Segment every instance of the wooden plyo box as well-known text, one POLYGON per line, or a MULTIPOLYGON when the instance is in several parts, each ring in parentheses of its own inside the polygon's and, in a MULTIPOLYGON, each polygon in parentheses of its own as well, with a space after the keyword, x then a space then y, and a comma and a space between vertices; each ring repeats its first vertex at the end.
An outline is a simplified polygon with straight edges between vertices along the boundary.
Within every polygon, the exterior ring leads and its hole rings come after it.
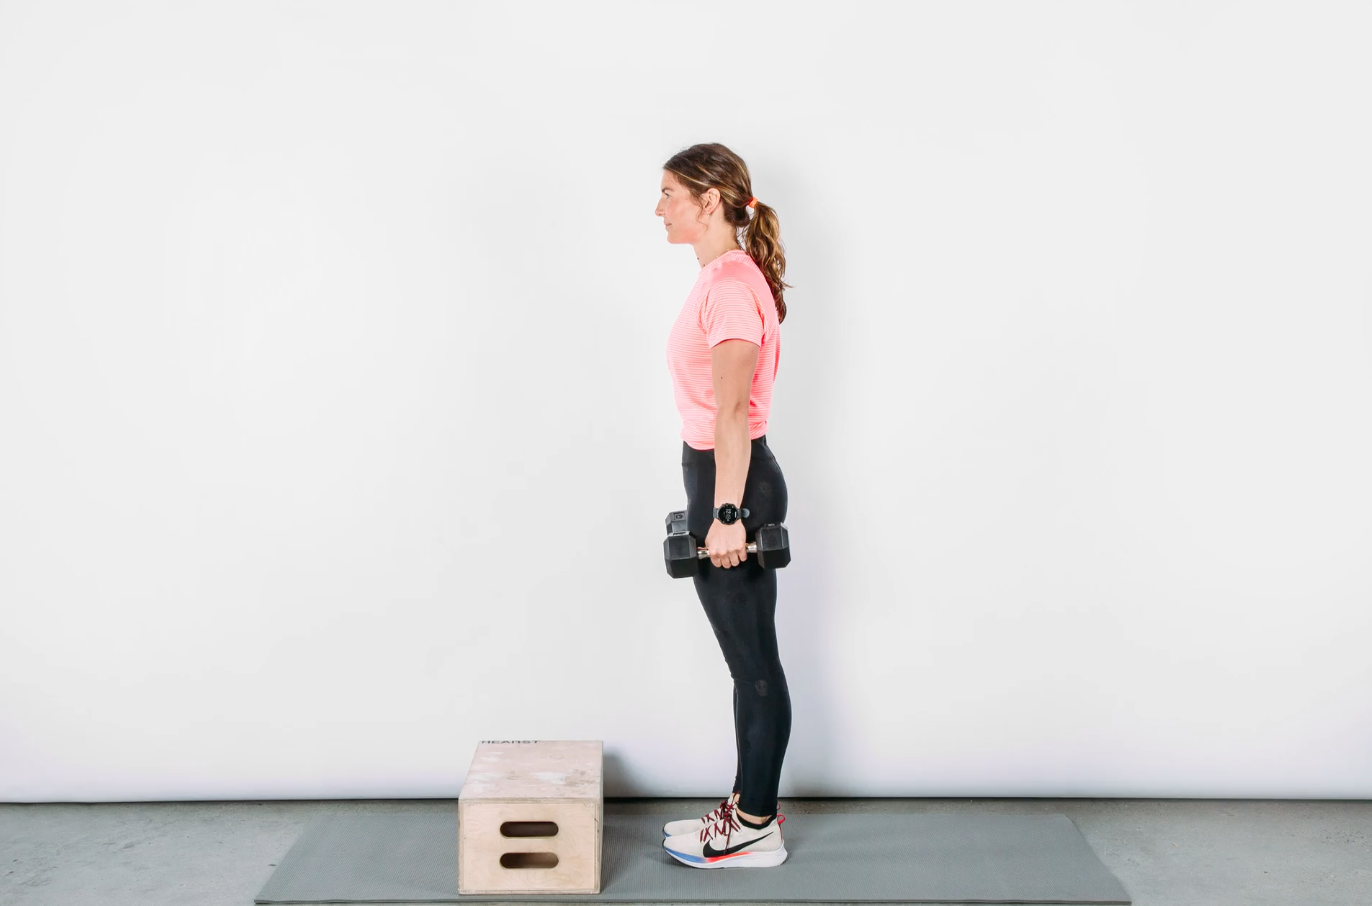
POLYGON ((459 796, 458 894, 600 893, 603 810, 603 742, 598 740, 487 740, 478 745, 459 796))

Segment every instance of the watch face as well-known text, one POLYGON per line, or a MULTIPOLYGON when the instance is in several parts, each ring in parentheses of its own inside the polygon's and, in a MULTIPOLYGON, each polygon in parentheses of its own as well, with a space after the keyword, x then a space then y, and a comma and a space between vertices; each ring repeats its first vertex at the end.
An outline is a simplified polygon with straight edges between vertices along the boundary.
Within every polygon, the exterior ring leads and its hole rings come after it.
POLYGON ((720 508, 720 521, 726 524, 729 524, 736 520, 738 511, 735 505, 731 504, 726 504, 720 508))

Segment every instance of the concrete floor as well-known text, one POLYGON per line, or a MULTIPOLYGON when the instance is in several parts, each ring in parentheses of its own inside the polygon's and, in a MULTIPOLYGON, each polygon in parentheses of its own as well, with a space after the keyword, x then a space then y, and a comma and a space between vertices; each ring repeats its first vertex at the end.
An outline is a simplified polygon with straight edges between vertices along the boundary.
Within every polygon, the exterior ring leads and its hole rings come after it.
MULTIPOLYGON (((1117 876, 1137 906, 1364 906, 1372 905, 1372 801, 1059 799, 781 799, 781 810, 791 820, 824 811, 866 811, 886 813, 956 812, 1063 813, 1074 822, 1102 862, 1117 876)), ((7 906, 248 906, 315 812, 374 809, 381 800, 93 804, 0 804, 0 904, 7 906)), ((607 799, 607 803, 626 810, 699 816, 718 805, 718 800, 607 799)), ((404 802, 385 799, 388 809, 404 802)))

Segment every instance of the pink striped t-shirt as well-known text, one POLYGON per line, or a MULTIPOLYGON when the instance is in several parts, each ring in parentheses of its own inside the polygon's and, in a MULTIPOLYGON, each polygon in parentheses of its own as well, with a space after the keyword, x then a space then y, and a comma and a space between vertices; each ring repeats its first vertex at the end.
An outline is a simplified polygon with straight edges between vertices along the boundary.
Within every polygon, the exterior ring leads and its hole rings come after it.
POLYGON ((761 347, 749 395, 747 416, 750 440, 766 434, 773 385, 779 362, 780 327, 773 295, 760 268, 746 251, 732 248, 703 267, 668 336, 667 365, 673 384, 676 406, 682 418, 681 438, 695 450, 713 450, 717 407, 714 393, 711 348, 726 339, 744 339, 761 347))

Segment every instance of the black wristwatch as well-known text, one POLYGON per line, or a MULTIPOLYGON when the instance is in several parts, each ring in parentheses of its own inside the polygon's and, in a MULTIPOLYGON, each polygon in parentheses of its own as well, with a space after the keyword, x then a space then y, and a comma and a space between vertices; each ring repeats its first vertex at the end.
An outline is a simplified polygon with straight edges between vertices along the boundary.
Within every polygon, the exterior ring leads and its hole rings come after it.
POLYGON ((748 516, 750 511, 745 508, 741 510, 732 503, 726 503, 713 509, 713 517, 723 524, 730 525, 734 523, 739 519, 748 516))

